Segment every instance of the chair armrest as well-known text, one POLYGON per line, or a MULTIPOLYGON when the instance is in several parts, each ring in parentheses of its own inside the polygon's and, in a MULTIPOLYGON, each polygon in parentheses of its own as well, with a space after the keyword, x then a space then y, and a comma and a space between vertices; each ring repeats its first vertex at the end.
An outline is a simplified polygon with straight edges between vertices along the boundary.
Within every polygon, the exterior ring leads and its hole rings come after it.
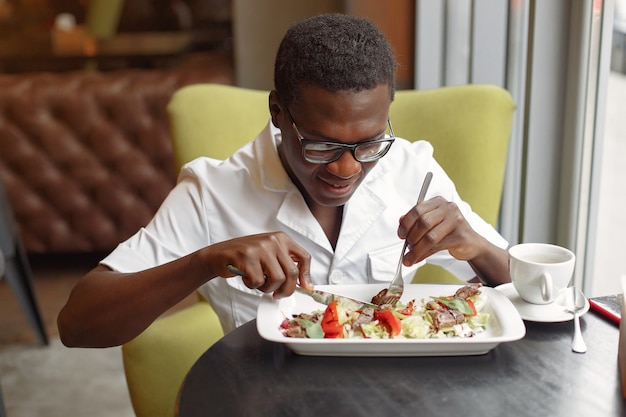
POLYGON ((188 371, 195 362, 209 347, 224 335, 216 314, 207 302, 201 301, 183 310, 158 319, 141 334, 133 340, 122 346, 122 353, 126 378, 132 405, 137 417, 145 417, 170 416, 174 415, 174 408, 179 389, 188 371))

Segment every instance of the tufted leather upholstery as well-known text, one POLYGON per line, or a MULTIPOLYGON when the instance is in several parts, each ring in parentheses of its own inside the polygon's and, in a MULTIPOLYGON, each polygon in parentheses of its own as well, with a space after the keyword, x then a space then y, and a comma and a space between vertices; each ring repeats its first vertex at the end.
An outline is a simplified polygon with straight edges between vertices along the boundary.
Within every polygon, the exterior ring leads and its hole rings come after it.
POLYGON ((232 83, 232 73, 228 67, 215 69, 125 70, 107 73, 86 72, 25 74, 0 76, 0 178, 4 181, 25 248, 30 253, 46 253, 108 251, 147 223, 175 182, 176 176, 166 112, 166 106, 173 92, 182 86, 200 82, 232 83))

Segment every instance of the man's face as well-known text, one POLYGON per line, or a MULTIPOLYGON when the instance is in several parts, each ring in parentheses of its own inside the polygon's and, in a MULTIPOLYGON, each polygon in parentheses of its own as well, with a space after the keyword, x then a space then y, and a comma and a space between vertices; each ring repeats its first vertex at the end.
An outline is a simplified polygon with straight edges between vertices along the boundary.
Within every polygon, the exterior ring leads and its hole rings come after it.
POLYGON ((302 87, 299 92, 299 99, 291 104, 288 109, 284 108, 274 93, 270 98, 270 107, 274 124, 280 128, 282 133, 282 142, 279 148, 279 153, 283 164, 291 178, 298 187, 312 211, 325 207, 336 207, 344 205, 354 193, 369 171, 375 166, 376 162, 363 163, 356 160, 352 152, 348 149, 335 161, 324 164, 311 163, 304 159, 301 145, 288 113, 290 113, 301 135, 308 140, 352 144, 377 139, 386 131, 389 107, 391 103, 389 87, 385 84, 370 90, 355 92, 347 91, 331 92, 315 86, 302 87))

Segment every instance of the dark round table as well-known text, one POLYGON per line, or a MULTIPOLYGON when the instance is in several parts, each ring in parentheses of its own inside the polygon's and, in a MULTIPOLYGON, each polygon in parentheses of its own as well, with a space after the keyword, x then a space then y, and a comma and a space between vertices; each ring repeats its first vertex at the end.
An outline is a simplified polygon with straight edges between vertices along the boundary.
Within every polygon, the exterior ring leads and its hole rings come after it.
POLYGON ((282 344, 265 341, 258 334, 254 320, 227 335, 203 354, 189 372, 180 391, 177 416, 181 417, 208 416, 276 416, 295 417, 374 416, 568 416, 622 416, 623 402, 617 360, 619 330, 617 326, 592 312, 582 316, 581 323, 588 350, 585 354, 574 353, 571 349, 573 322, 541 323, 526 322, 527 332, 523 340, 501 344, 487 354, 478 356, 434 357, 321 357, 298 355, 282 344))

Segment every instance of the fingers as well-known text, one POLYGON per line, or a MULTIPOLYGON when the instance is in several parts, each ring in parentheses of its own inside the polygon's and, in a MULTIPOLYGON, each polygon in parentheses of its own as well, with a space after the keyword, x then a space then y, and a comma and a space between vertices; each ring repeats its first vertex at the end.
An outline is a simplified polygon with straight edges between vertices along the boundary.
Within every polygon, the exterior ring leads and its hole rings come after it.
POLYGON ((265 273, 265 280, 262 285, 255 287, 260 291, 268 293, 273 292, 279 295, 286 292, 288 296, 294 291, 298 278, 299 271, 297 266, 286 251, 282 251, 274 257, 270 257, 266 260, 262 260, 263 269, 265 273))
POLYGON ((291 268, 287 274, 287 278, 283 284, 274 290, 273 295, 274 298, 280 298, 291 295, 294 291, 298 283, 303 288, 308 291, 313 291, 313 286, 310 274, 310 270, 311 258, 309 254, 303 251, 297 258, 292 253, 291 259, 287 264, 290 262, 291 268))
POLYGON ((401 216, 398 231, 398 235, 401 239, 405 239, 409 238, 410 242, 419 240, 421 236, 441 221, 441 217, 446 215, 442 212, 447 204, 453 204, 439 196, 418 203, 409 210, 405 215, 401 216))
POLYGON ((451 254, 459 259, 467 258, 473 251, 471 247, 475 233, 471 228, 460 211, 457 205, 440 197, 436 197, 418 204, 401 218, 398 235, 405 238, 409 243, 409 250, 403 260, 404 265, 409 266, 414 264, 441 250, 449 250, 451 254))
POLYGON ((299 282, 301 287, 308 291, 313 291, 313 284, 310 273, 311 261, 311 257, 307 253, 307 256, 299 262, 298 267, 299 265, 299 282))
POLYGON ((220 258, 227 257, 234 268, 228 268, 229 273, 235 275, 241 275, 243 282, 248 288, 255 289, 268 293, 273 293, 275 298, 285 297, 292 294, 298 283, 306 289, 312 289, 310 277, 310 254, 285 234, 281 232, 277 232, 244 237, 216 245, 222 253, 220 258))
POLYGON ((445 206, 448 202, 439 196, 432 199, 421 202, 415 206, 400 219, 400 224, 398 230, 398 236, 402 239, 407 239, 412 247, 418 243, 421 239, 435 227, 444 220, 446 210, 445 206))

